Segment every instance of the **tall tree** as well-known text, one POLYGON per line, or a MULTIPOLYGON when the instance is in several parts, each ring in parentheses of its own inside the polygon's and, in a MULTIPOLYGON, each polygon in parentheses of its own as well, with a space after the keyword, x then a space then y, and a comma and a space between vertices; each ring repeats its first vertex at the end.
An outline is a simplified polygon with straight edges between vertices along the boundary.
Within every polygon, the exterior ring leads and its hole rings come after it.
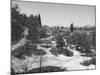
POLYGON ((74 28, 74 26, 72 22, 70 26, 70 31, 73 32, 74 28))
POLYGON ((42 25, 41 22, 41 17, 39 13, 38 15, 38 19, 40 27, 42 25))
POLYGON ((21 15, 20 14, 18 5, 16 5, 12 7, 11 10, 11 38, 12 42, 20 40, 22 37, 22 35, 21 35, 24 30, 22 27, 22 23, 20 19, 21 19, 21 15))

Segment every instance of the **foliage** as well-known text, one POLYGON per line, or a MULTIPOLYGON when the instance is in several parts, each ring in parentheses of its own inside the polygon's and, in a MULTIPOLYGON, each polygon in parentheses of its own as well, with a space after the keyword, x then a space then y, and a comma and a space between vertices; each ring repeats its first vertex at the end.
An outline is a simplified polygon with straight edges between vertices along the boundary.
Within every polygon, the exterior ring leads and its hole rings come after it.
POLYGON ((42 44, 43 43, 47 44, 51 44, 51 41, 49 40, 38 40, 37 43, 42 44))
POLYGON ((96 58, 94 56, 91 60, 87 60, 79 64, 85 65, 83 66, 88 66, 92 64, 92 65, 96 65, 96 58))
POLYGON ((21 59, 22 58, 24 57, 22 56, 30 56, 30 58, 32 54, 39 55, 43 55, 47 53, 40 49, 37 49, 36 45, 31 45, 28 43, 25 44, 25 45, 18 48, 13 51, 12 50, 12 55, 16 57, 21 59))
POLYGON ((72 55, 73 57, 73 52, 69 51, 68 49, 60 48, 53 48, 49 51, 56 56, 60 55, 58 54, 63 54, 63 55, 71 57, 72 55))
POLYGON ((73 22, 70 26, 70 30, 72 33, 74 29, 73 22))
POLYGON ((65 45, 65 43, 62 37, 62 36, 59 35, 56 40, 57 44, 56 47, 59 48, 60 47, 64 47, 65 45))
POLYGON ((18 41, 23 37, 22 34, 24 31, 24 27, 26 27, 30 30, 28 31, 29 35, 28 34, 27 39, 33 41, 31 42, 36 42, 36 40, 42 37, 45 37, 46 36, 45 32, 42 32, 40 31, 42 27, 41 21, 41 17, 39 13, 37 16, 32 15, 28 16, 25 14, 20 13, 20 11, 18 5, 16 5, 12 7, 11 10, 11 20, 12 18, 11 23, 11 28, 12 28, 11 32, 12 42, 17 40, 18 41))
POLYGON ((41 47, 48 48, 53 47, 50 45, 41 45, 41 47))
POLYGON ((65 68, 61 68, 56 66, 47 66, 45 67, 41 67, 41 69, 39 68, 35 68, 27 72, 19 73, 22 74, 27 74, 34 73, 38 73, 51 72, 56 72, 65 71, 65 68))
POLYGON ((22 35, 21 35, 24 30, 22 27, 23 23, 22 25, 21 19, 22 21, 22 15, 21 17, 19 10, 18 12, 19 8, 16 4, 15 7, 12 7, 11 14, 11 20, 12 18, 11 23, 11 29, 12 27, 11 34, 11 38, 12 36, 11 40, 13 41, 17 41, 22 38, 22 35))
POLYGON ((69 37, 65 39, 68 41, 68 44, 73 44, 81 48, 81 50, 85 49, 84 50, 83 52, 90 53, 92 48, 95 48, 95 36, 94 34, 93 36, 91 31, 90 35, 88 35, 85 33, 80 33, 76 32, 78 33, 74 32, 73 34, 68 36, 69 37))
POLYGON ((46 34, 46 30, 42 28, 41 29, 40 34, 40 38, 45 38, 49 36, 49 35, 46 34))

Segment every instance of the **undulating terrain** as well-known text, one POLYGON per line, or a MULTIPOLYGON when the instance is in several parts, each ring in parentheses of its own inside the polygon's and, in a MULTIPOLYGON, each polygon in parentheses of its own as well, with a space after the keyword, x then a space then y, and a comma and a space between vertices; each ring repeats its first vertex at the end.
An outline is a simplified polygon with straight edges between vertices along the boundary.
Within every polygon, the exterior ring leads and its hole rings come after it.
POLYGON ((12 74, 36 73, 47 72, 67 71, 74 70, 84 70, 95 69, 96 67, 96 45, 95 26, 94 28, 90 28, 84 29, 86 28, 80 29, 76 29, 70 30, 73 28, 67 28, 61 27, 63 28, 57 27, 53 27, 43 26, 41 23, 41 17, 39 13, 37 16, 30 15, 32 16, 28 17, 24 14, 21 14, 18 9, 18 8, 17 4, 16 6, 12 7, 12 26, 11 24, 12 32, 11 56, 11 68, 12 74))

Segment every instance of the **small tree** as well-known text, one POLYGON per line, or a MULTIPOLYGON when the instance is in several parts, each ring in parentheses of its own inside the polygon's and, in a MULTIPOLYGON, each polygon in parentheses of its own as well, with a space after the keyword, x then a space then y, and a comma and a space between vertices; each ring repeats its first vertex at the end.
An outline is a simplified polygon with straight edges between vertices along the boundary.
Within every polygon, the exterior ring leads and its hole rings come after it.
POLYGON ((70 26, 70 30, 72 33, 74 29, 73 22, 70 26))
POLYGON ((62 25, 61 29, 65 28, 63 27, 62 25))
POLYGON ((56 46, 57 48, 65 46, 65 43, 62 37, 63 36, 58 36, 57 41, 57 45, 56 46))
POLYGON ((39 26, 43 25, 41 23, 41 18, 40 14, 38 14, 38 18, 39 26))

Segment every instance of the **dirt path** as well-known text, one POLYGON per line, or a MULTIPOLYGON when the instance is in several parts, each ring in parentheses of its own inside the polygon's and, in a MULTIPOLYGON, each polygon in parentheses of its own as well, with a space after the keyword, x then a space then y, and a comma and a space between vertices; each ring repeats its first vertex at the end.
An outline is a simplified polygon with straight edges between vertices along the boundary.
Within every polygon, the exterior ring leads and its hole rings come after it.
MULTIPOLYGON (((50 52, 51 48, 44 48, 40 46, 44 44, 40 44, 36 47, 38 47, 38 49, 43 49, 47 54, 43 56, 43 61, 42 66, 55 66, 63 68, 66 68, 66 70, 77 70, 84 69, 88 69, 89 66, 84 66, 79 63, 82 62, 86 60, 90 60, 92 58, 90 57, 85 57, 79 56, 82 54, 74 49, 70 49, 69 45, 68 48, 68 49, 73 52, 74 56, 70 57, 68 57, 63 55, 55 56, 50 52)), ((51 40, 52 44, 52 46, 56 46, 56 41, 52 41, 51 38, 52 37, 48 38, 44 38, 43 40, 48 40, 46 39, 51 40)), ((65 39, 63 38, 66 45, 67 45, 67 43, 65 39)), ((92 67, 93 69, 93 66, 92 67)))
MULTIPOLYGON (((90 57, 85 57, 81 56, 81 53, 74 49, 71 49, 69 45, 67 48, 71 51, 72 51, 74 55, 71 57, 66 56, 62 55, 58 55, 58 56, 53 55, 50 51, 52 48, 52 47, 56 47, 56 41, 52 40, 52 38, 56 37, 51 35, 50 37, 41 39, 39 40, 47 40, 51 41, 51 44, 48 44, 52 46, 49 48, 45 48, 41 46, 44 45, 49 45, 45 43, 39 44, 37 44, 37 49, 41 49, 45 51, 46 53, 46 55, 43 55, 42 58, 42 67, 49 66, 56 66, 61 68, 65 68, 67 70, 79 70, 83 69, 81 70, 86 69, 95 69, 95 65, 85 66, 81 65, 80 63, 86 60, 90 60, 92 58, 90 57)), ((39 67, 40 61, 40 56, 33 55, 32 57, 28 57, 24 60, 21 61, 25 63, 27 63, 28 60, 27 68, 28 66, 28 70, 30 70, 35 68, 39 68, 40 66, 39 67)), ((63 38, 66 45, 67 45, 66 39, 63 38)), ((13 61, 14 63, 16 65, 16 62, 13 61)), ((23 44, 21 43, 20 43, 21 45, 23 44)), ((20 70, 20 65, 19 68, 20 70)), ((13 66, 15 67, 17 66, 15 66, 13 66)), ((17 67, 18 69, 18 66, 17 67)))

